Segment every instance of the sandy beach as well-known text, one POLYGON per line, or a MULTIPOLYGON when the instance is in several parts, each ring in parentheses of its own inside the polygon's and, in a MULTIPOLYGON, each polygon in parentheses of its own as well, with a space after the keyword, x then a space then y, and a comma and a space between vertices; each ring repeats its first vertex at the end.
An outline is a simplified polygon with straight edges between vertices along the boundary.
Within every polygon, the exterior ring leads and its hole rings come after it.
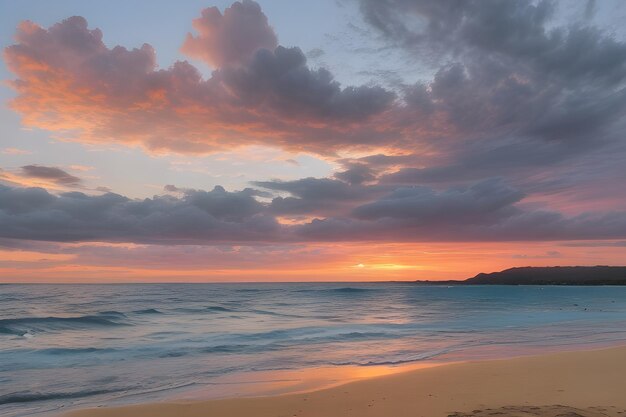
POLYGON ((307 393, 255 398, 242 398, 195 402, 156 403, 110 408, 86 409, 66 413, 66 417, 288 417, 344 417, 351 416, 374 417, 446 417, 523 416, 566 417, 626 416, 626 347, 559 353, 499 360, 467 362, 410 371, 353 382, 327 389, 307 393))

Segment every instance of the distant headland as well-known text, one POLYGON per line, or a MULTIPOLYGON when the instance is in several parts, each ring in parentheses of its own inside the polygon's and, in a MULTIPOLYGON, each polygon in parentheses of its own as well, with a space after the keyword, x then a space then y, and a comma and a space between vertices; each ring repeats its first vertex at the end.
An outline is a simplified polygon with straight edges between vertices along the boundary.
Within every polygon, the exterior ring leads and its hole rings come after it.
POLYGON ((473 277, 465 280, 431 281, 416 281, 414 283, 430 285, 551 285, 626 285, 626 266, 558 266, 556 267, 517 267, 491 273, 480 273, 473 277))

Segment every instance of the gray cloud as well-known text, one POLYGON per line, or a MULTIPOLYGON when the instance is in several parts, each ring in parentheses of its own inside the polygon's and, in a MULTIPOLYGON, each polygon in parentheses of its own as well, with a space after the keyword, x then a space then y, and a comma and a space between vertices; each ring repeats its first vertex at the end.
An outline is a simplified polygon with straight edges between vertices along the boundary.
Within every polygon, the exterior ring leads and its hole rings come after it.
POLYGON ((27 165, 21 167, 21 175, 25 177, 49 180, 59 185, 68 186, 77 186, 81 184, 81 179, 68 173, 61 168, 37 165, 27 165))
POLYGON ((355 208, 354 213, 357 218, 364 219, 378 219, 385 218, 410 220, 419 224, 424 224, 445 226, 451 224, 472 224, 488 219, 492 221, 497 219, 504 215, 508 216, 512 205, 520 201, 525 196, 521 192, 508 186, 500 179, 490 179, 479 182, 469 187, 457 187, 441 192, 437 192, 427 187, 405 187, 396 189, 390 194, 379 200, 355 208))
MULTIPOLYGON (((336 180, 338 184, 308 182, 297 184, 278 184, 274 188, 290 189, 297 197, 282 201, 283 207, 277 206, 276 199, 269 204, 259 202, 254 197, 263 193, 253 189, 230 192, 219 186, 210 191, 187 190, 179 197, 161 195, 139 201, 111 193, 95 196, 74 192, 53 195, 43 189, 0 186, 0 239, 66 242, 100 241, 168 244, 232 244, 255 245, 268 243, 322 241, 449 241, 472 240, 504 241, 620 239, 626 238, 626 212, 588 212, 568 217, 558 212, 524 206, 521 201, 524 194, 499 179, 490 179, 467 186, 436 190, 425 187, 403 187, 381 194, 381 189, 355 186, 336 180), (296 214, 304 201, 303 207, 317 218, 302 224, 288 226, 279 224, 275 217, 282 207, 289 214, 296 214), (350 193, 346 198, 339 190, 350 193), (334 211, 326 216, 322 213, 334 211)), ((3 246, 13 246, 4 240, 3 246)))
POLYGON ((184 190, 172 184, 166 184, 163 189, 167 192, 176 193, 184 191, 184 190))
POLYGON ((326 178, 314 178, 311 177, 292 181, 257 181, 252 184, 273 191, 289 193, 289 196, 279 196, 274 198, 269 207, 273 213, 287 215, 292 214, 296 215, 309 214, 324 215, 335 214, 342 208, 349 209, 350 205, 356 202, 370 199, 381 193, 380 187, 371 187, 348 183, 342 180, 326 178))
MULTIPOLYGON (((503 176, 527 193, 535 192, 550 183, 552 193, 569 193, 571 199, 588 194, 583 188, 595 188, 595 198, 600 198, 603 182, 612 182, 617 173, 615 160, 622 161, 626 158, 623 133, 626 123, 626 42, 588 20, 563 24, 560 14, 565 6, 556 1, 497 1, 359 0, 366 21, 390 44, 421 61, 430 64, 436 75, 429 81, 422 81, 404 88, 405 110, 421 123, 407 124, 419 132, 429 125, 423 119, 435 121, 440 128, 432 131, 432 141, 415 140, 431 158, 419 158, 419 152, 396 164, 396 172, 388 172, 379 179, 388 184, 461 184, 495 176, 503 176)), ((580 16, 600 5, 591 1, 580 5, 580 16)), ((372 157, 371 165, 380 163, 382 157, 372 157)), ((391 167, 394 156, 386 162, 391 167)))
POLYGON ((265 241, 272 238, 280 228, 273 218, 263 213, 264 207, 253 198, 254 191, 228 192, 221 187, 216 187, 211 191, 187 191, 183 197, 156 196, 152 199, 132 200, 116 194, 108 193, 98 196, 91 196, 77 192, 65 193, 55 196, 40 188, 15 188, 0 186, 0 236, 7 238, 55 241, 85 241, 98 240, 102 241, 187 243, 201 241, 211 242, 228 241, 265 241))
POLYGON ((384 241, 388 240, 421 242, 436 241, 448 242, 459 241, 543 241, 566 240, 609 239, 621 238, 626 232, 626 212, 588 213, 572 217, 567 217, 557 212, 537 210, 518 210, 513 207, 495 212, 496 218, 486 217, 480 222, 464 222, 467 218, 463 216, 454 219, 459 222, 449 221, 452 217, 429 217, 430 222, 416 223, 415 219, 407 219, 384 217, 372 221, 349 218, 335 218, 317 219, 303 225, 296 226, 296 234, 306 240, 329 241, 384 241))
POLYGON ((361 184, 365 182, 370 182, 376 180, 376 174, 374 170, 369 166, 365 164, 357 163, 350 163, 346 165, 347 170, 339 172, 334 175, 334 177, 340 180, 347 182, 348 184, 355 185, 361 184))
POLYGON ((543 1, 536 3, 527 1, 385 0, 361 0, 361 6, 365 19, 383 35, 411 53, 423 54, 425 48, 435 50, 454 63, 441 66, 427 90, 422 83, 407 89, 406 96, 407 105, 428 112, 438 110, 466 135, 486 134, 498 137, 524 134, 552 140, 600 142, 615 123, 623 118, 626 107, 626 44, 592 26, 572 25, 566 28, 550 25, 557 6, 555 2, 543 1))
POLYGON ((589 20, 592 19, 596 12, 596 6, 597 8, 596 1, 594 0, 587 0, 585 8, 584 15, 585 19, 589 20))
POLYGON ((253 182, 254 185, 276 191, 282 191, 287 192, 297 197, 312 200, 325 200, 354 199, 358 197, 363 197, 362 188, 352 187, 344 182, 327 178, 317 178, 309 177, 307 178, 290 181, 261 181, 253 182))
POLYGON ((550 26, 558 5, 555 1, 544 0, 536 2, 517 0, 503 2, 495 0, 471 0, 467 1, 451 0, 361 0, 360 5, 365 19, 385 36, 406 48, 421 52, 426 48, 436 48, 444 54, 468 59, 467 53, 471 52, 475 58, 483 52, 498 54, 498 59, 511 59, 520 63, 529 64, 550 74, 557 74, 570 80, 582 78, 613 84, 626 78, 626 45, 604 34, 596 27, 573 25, 565 28, 550 26))
POLYGON ((389 107, 395 95, 381 87, 369 87, 365 86, 341 88, 338 82, 334 81, 332 73, 325 69, 311 70, 307 65, 306 57, 298 47, 288 48, 278 46, 275 50, 259 49, 248 67, 226 68, 215 73, 214 77, 224 83, 243 105, 250 106, 268 105, 286 115, 297 116, 306 116, 325 119, 362 119, 382 111, 389 107))

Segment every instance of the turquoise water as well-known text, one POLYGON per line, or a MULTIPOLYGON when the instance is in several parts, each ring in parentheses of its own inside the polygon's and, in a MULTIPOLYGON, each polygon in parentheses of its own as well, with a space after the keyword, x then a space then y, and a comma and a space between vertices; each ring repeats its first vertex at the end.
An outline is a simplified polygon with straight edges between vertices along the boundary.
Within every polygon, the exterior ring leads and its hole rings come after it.
POLYGON ((221 384, 225 376, 267 371, 333 366, 366 366, 513 356, 525 352, 618 344, 626 340, 626 287, 420 286, 394 283, 358 284, 298 284, 26 285, 0 285, 0 416, 22 416, 54 413, 72 407, 161 399, 180 392, 203 392, 203 396, 237 394, 238 386, 221 384))

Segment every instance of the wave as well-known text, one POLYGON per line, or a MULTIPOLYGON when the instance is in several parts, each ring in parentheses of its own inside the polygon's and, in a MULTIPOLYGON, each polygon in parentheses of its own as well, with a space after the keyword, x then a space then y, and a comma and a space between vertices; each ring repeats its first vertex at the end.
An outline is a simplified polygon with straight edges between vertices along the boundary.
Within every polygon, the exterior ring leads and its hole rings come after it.
POLYGON ((118 311, 111 310, 113 311, 106 311, 98 312, 97 315, 100 316, 110 316, 125 317, 127 316, 123 313, 118 311))
POLYGON ((277 351, 284 348, 285 345, 278 343, 270 343, 268 344, 263 344, 259 345, 255 344, 228 344, 208 346, 198 349, 181 350, 166 352, 159 355, 160 358, 173 358, 191 355, 212 353, 210 354, 247 354, 265 352, 277 351))
MULTIPOLYGON (((333 341, 352 340, 362 340, 377 339, 395 337, 395 335, 389 333, 379 332, 359 332, 356 331, 347 333, 336 334, 338 335, 322 336, 318 339, 333 341)), ((314 340, 319 338, 312 338, 309 340, 314 340)))
POLYGON ((150 309, 145 309, 133 311, 133 313, 138 314, 163 314, 162 312, 158 310, 153 308, 148 308, 150 309))
POLYGON ((35 352, 42 353, 52 355, 60 355, 58 356, 65 355, 75 354, 90 353, 99 353, 112 352, 116 350, 111 348, 98 348, 91 347, 87 348, 54 348, 42 349, 35 352))
POLYGON ((196 307, 198 308, 190 307, 182 307, 173 309, 173 311, 180 313, 185 313, 196 314, 200 313, 213 312, 217 313, 222 312, 237 312, 236 310, 220 306, 208 306, 206 307, 196 307))
POLYGON ((310 293, 333 294, 355 294, 368 293, 377 291, 377 289, 371 288, 347 287, 342 287, 340 288, 336 288, 314 289, 306 289, 296 290, 293 292, 306 293, 310 293))
POLYGON ((175 358, 185 356, 189 355, 187 354, 189 353, 182 351, 177 351, 175 352, 169 352, 163 353, 158 356, 160 358, 175 358))
POLYGON ((1 396, 0 397, 0 405, 3 405, 15 403, 27 403, 31 402, 64 399, 73 399, 97 395, 106 394, 123 391, 126 389, 110 389, 108 390, 90 390, 71 392, 61 392, 39 393, 13 393, 1 396))
MULTIPOLYGON (((198 314, 207 313, 239 313, 244 314, 248 313, 281 317, 300 318, 304 316, 282 313, 268 310, 258 309, 249 309, 245 308, 239 309, 235 309, 217 305, 213 305, 200 308, 178 308, 174 309, 175 312, 180 313, 198 314)), ((134 312, 139 314, 162 313, 157 310, 154 311, 142 310, 134 312)), ((154 310, 153 308, 148 310, 154 310)))
POLYGON ((230 335, 234 340, 246 343, 251 342, 256 344, 260 341, 267 341, 273 343, 279 342, 291 345, 356 340, 381 339, 397 337, 397 334, 384 329, 392 326, 387 325, 385 328, 379 326, 376 328, 371 327, 367 328, 363 327, 348 326, 334 327, 304 327, 272 330, 264 332, 252 333, 242 333, 230 335))
POLYGON ((87 328, 95 326, 101 327, 114 326, 122 326, 126 324, 119 320, 125 317, 124 313, 112 312, 106 312, 95 315, 90 315, 74 317, 34 317, 6 319, 0 319, 0 334, 4 334, 24 336, 32 330, 39 331, 55 330, 68 328, 75 329, 87 328))
POLYGON ((204 353, 237 353, 244 352, 250 349, 251 346, 247 345, 221 345, 217 346, 207 347, 201 350, 204 353))
POLYGON ((298 315, 275 312, 267 310, 253 309, 252 309, 248 311, 255 314, 274 316, 279 317, 300 318, 304 318, 304 316, 298 315))
POLYGON ((330 290, 333 292, 342 293, 357 293, 372 292, 377 290, 370 288, 365 288, 347 287, 344 287, 335 289, 330 290))
POLYGON ((393 338, 394 334, 372 331, 357 331, 347 329, 335 332, 327 332, 319 328, 298 328, 294 329, 282 329, 265 332, 231 335, 232 343, 227 342, 223 344, 207 346, 197 349, 183 349, 161 353, 158 357, 169 358, 200 354, 244 354, 263 353, 282 350, 290 346, 297 346, 338 342, 344 342, 378 340, 393 338))
POLYGON ((448 348, 424 353, 394 360, 374 360, 362 362, 357 361, 339 362, 333 362, 330 364, 337 366, 361 366, 365 367, 370 366, 389 366, 407 364, 432 359, 456 350, 452 348, 448 348))
POLYGON ((208 311, 217 312, 236 312, 236 310, 235 310, 220 306, 209 306, 204 310, 208 311))

